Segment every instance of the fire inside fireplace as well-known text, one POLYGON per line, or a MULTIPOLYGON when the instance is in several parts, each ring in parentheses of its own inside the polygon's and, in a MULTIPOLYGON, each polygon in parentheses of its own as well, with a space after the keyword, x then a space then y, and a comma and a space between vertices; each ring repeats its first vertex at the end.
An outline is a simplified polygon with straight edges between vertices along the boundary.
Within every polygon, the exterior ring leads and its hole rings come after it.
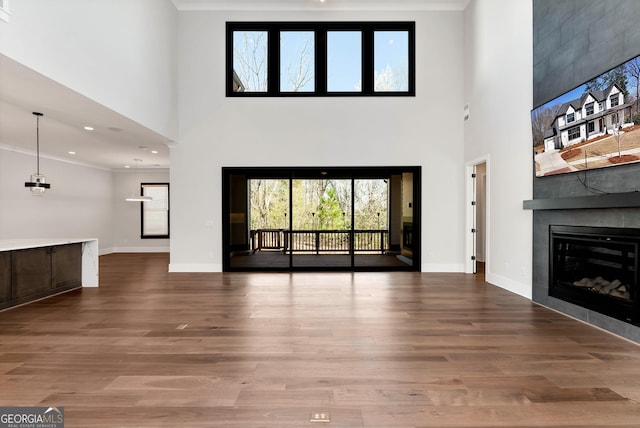
POLYGON ((638 309, 638 259, 640 240, 640 229, 569 226, 552 226, 550 228, 550 278, 549 295, 580 306, 635 325, 640 325, 640 318, 638 309))

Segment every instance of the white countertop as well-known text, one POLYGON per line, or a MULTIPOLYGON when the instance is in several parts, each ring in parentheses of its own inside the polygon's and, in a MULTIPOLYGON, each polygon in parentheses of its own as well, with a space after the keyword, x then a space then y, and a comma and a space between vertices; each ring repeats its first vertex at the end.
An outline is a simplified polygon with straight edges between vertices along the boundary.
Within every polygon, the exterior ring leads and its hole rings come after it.
POLYGON ((43 247, 68 244, 98 241, 94 238, 77 239, 59 238, 57 239, 14 239, 0 240, 0 251, 7 251, 23 249, 43 247))

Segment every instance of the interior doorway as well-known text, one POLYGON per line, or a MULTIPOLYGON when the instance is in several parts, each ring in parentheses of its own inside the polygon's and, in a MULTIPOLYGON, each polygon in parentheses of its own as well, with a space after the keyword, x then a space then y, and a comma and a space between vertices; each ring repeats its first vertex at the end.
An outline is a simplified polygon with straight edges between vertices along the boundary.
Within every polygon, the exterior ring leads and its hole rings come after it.
POLYGON ((476 269, 474 273, 484 274, 486 266, 486 177, 486 162, 476 165, 476 172, 475 199, 476 203, 475 208, 475 224, 476 228, 475 237, 476 269))
POLYGON ((467 233, 467 252, 466 250, 467 261, 465 270, 467 273, 480 274, 484 275, 488 271, 489 257, 489 195, 489 159, 486 157, 467 164, 467 211, 466 215, 467 233))
POLYGON ((420 265, 420 223, 420 167, 394 167, 356 168, 332 167, 328 168, 223 168, 223 266, 225 271, 319 271, 323 270, 372 271, 418 270, 420 265))

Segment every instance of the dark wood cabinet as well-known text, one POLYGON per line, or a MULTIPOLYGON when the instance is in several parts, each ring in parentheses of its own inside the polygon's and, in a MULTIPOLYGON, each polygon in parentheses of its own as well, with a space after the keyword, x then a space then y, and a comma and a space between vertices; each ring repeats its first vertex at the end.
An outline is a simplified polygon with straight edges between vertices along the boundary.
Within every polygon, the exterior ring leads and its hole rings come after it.
POLYGON ((0 252, 0 309, 24 303, 66 290, 82 287, 82 243, 67 244, 5 251, 0 252))
POLYGON ((42 247, 40 248, 35 248, 12 251, 11 255, 12 261, 12 298, 18 300, 28 297, 43 295, 51 290, 51 247, 42 247))
POLYGON ((11 263, 10 252, 0 252, 0 304, 11 300, 11 263))
POLYGON ((52 274, 52 289, 56 290, 60 289, 80 287, 82 284, 82 243, 62 245, 53 247, 51 256, 52 274))

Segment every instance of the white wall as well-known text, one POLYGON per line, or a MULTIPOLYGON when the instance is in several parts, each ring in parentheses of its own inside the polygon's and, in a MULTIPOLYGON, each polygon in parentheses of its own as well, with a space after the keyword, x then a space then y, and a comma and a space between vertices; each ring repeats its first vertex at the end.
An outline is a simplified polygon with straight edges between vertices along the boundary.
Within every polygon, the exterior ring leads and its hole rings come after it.
POLYGON ((113 179, 111 171, 104 170, 41 157, 40 170, 52 187, 42 196, 32 196, 30 190, 24 187, 24 182, 29 181, 36 168, 36 159, 34 155, 11 151, 0 147, 0 239, 37 238, 98 238, 100 253, 110 252, 113 245, 113 179))
POLYGON ((464 124, 464 158, 467 163, 483 157, 490 158, 488 169, 488 239, 486 277, 488 281, 518 294, 532 298, 532 213, 522 209, 522 201, 532 199, 532 142, 530 118, 532 103, 532 1, 494 0, 471 0, 464 13, 464 52, 465 62, 464 85, 464 104, 459 105, 459 112, 467 102, 470 108, 470 119, 464 124))
POLYGON ((40 169, 52 186, 42 197, 32 196, 30 190, 24 187, 24 182, 30 180, 30 174, 35 171, 36 159, 34 154, 16 150, 4 144, 0 148, 0 239, 39 238, 98 238, 100 254, 115 252, 169 252, 169 239, 140 239, 140 204, 123 200, 139 187, 141 182, 169 182, 169 170, 137 171, 112 171, 85 165, 76 164, 41 156, 40 169))
POLYGON ((171 150, 172 229, 170 270, 222 270, 221 166, 351 166, 422 165, 422 225, 423 271, 462 271, 464 252, 464 157, 462 117, 459 113, 463 98, 463 12, 352 13, 348 12, 307 13, 303 12, 181 12, 179 18, 179 73, 180 77, 179 144, 171 150), (416 97, 382 98, 226 98, 224 93, 225 63, 225 24, 227 20, 243 21, 402 20, 416 21, 416 97))
POLYGON ((115 252, 169 252, 169 239, 141 239, 141 215, 139 202, 127 202, 125 198, 139 193, 140 183, 162 183, 169 182, 169 170, 156 170, 133 169, 124 171, 114 171, 114 196, 113 200, 114 228, 113 236, 115 252))
POLYGON ((11 1, 11 18, 8 23, 0 22, 0 53, 169 138, 175 140, 177 136, 177 12, 170 0, 72 0, 62 1, 40 0, 11 1))

